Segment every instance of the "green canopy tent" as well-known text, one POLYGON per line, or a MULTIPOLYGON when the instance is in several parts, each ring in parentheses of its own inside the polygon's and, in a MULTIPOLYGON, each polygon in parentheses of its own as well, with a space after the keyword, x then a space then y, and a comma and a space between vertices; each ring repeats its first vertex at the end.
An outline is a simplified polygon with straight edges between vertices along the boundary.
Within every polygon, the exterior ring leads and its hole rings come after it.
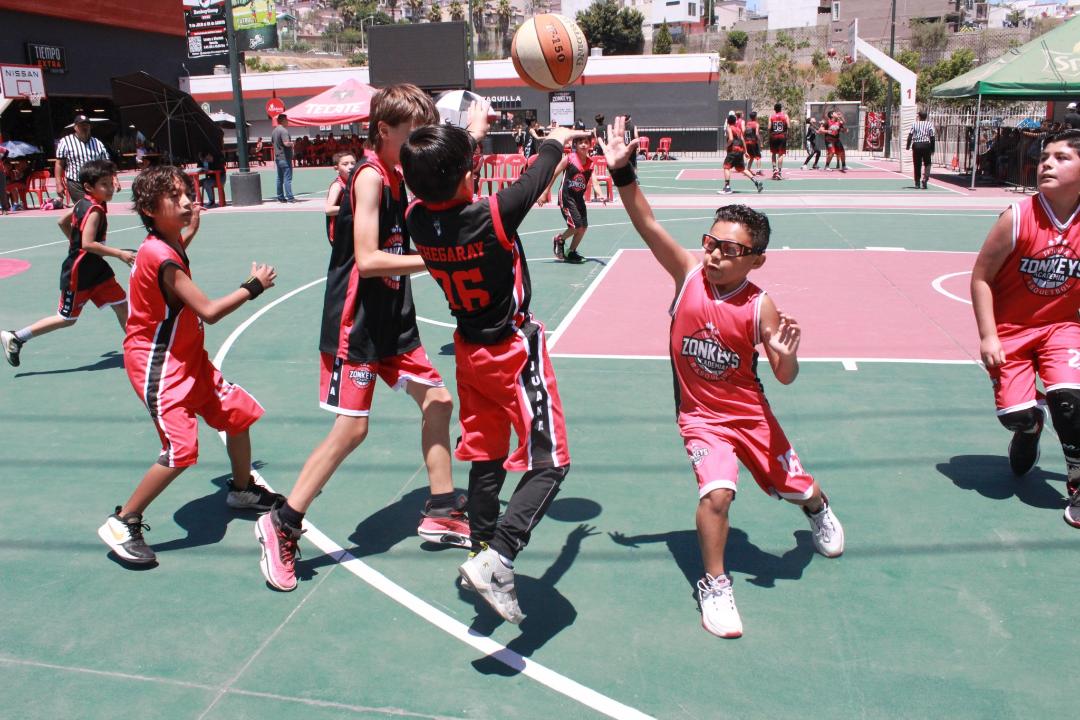
MULTIPOLYGON (((933 88, 931 98, 944 99, 977 98, 976 129, 979 124, 983 96, 1020 100, 1077 99, 1080 95, 1080 17, 1076 17, 1022 46, 1010 49, 999 58, 933 88)), ((973 162, 971 188, 975 185, 975 164, 973 162)))

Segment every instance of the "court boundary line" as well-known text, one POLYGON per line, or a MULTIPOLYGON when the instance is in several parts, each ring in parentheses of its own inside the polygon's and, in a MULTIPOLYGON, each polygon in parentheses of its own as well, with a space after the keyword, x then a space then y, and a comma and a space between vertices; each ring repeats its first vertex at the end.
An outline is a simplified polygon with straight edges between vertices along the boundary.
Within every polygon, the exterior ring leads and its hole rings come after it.
MULTIPOLYGON (((18 252, 70 242, 70 240, 62 240, 31 246, 9 250, 0 251, 0 255, 8 254, 18 252)), ((113 230, 109 230, 107 234, 110 235, 134 229, 143 228, 142 224, 113 230)))
MULTIPOLYGON (((982 364, 978 361, 969 359, 900 358, 844 357, 800 357, 798 359, 800 363, 879 363, 945 365, 955 365, 982 364)), ((551 353, 551 358, 568 359, 605 360, 621 360, 670 361, 670 355, 628 355, 606 354, 572 353, 551 353)))
POLYGON ((946 280, 963 275, 969 275, 974 271, 968 270, 942 275, 936 278, 931 282, 931 287, 942 295, 954 300, 969 305, 973 305, 972 301, 956 295, 944 289, 942 283, 946 280))
POLYGON ((621 247, 611 258, 607 264, 593 280, 585 291, 564 317, 555 330, 548 339, 549 353, 556 344, 605 278, 607 273, 614 267, 626 249, 621 247))
MULTIPOLYGON (((610 717, 646 720, 654 720, 651 716, 611 698, 514 651, 490 637, 477 635, 466 625, 391 580, 386 576, 352 555, 305 519, 303 524, 308 540, 334 561, 373 588, 446 633, 525 676, 579 703, 610 717)), ((213 364, 220 369, 228 353, 244 331, 270 310, 303 291, 326 280, 322 278, 296 288, 258 310, 232 331, 215 354, 213 364)), ((258 470, 252 467, 252 476, 271 487, 258 470)), ((224 444, 226 435, 222 432, 218 434, 224 444)))

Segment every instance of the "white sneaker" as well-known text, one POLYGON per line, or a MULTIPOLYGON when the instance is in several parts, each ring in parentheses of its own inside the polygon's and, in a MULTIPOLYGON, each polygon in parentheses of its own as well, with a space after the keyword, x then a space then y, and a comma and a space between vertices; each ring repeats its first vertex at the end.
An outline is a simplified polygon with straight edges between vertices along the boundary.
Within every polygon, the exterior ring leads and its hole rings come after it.
POLYGON ((731 582, 726 576, 714 577, 707 573, 697 584, 699 603, 702 615, 702 627, 709 632, 721 638, 736 638, 741 636, 743 631, 742 623, 734 600, 731 582))
POLYGON ((832 558, 840 556, 844 550, 844 532, 840 523, 832 511, 827 498, 823 495, 823 507, 817 514, 810 513, 806 507, 802 508, 809 521, 812 531, 812 537, 815 548, 819 553, 826 557, 832 558))
POLYGON ((513 569, 506 567, 496 551, 490 548, 486 548, 467 560, 458 568, 463 581, 462 588, 470 588, 478 592, 499 615, 509 622, 516 624, 520 623, 524 617, 520 609, 515 590, 513 569))

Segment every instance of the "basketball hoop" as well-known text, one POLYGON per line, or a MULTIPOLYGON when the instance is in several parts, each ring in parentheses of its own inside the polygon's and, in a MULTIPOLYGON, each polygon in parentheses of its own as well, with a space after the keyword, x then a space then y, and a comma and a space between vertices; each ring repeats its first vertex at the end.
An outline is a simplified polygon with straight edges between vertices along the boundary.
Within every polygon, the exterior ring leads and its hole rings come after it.
POLYGON ((40 107, 40 106, 44 97, 40 94, 35 93, 31 93, 26 96, 32 107, 40 107))

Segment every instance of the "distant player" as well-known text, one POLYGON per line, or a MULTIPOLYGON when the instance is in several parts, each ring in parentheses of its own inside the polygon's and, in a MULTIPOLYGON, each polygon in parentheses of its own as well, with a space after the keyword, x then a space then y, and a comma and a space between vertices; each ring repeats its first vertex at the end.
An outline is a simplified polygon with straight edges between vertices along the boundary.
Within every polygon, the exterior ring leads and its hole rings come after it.
POLYGON ((1011 469, 1018 477, 1028 472, 1039 460, 1039 441, 1046 417, 1035 386, 1037 376, 1046 388, 1045 402, 1062 447, 1066 463, 1068 499, 1063 519, 1072 526, 1080 528, 1080 321, 1080 281, 1075 267, 1080 252, 1080 130, 1068 130, 1047 136, 1038 167, 1037 194, 1013 205, 1001 214, 988 234, 972 271, 971 294, 980 337, 980 354, 993 384, 998 421, 1014 434, 1008 450, 1011 469))
POLYGON ((843 116, 839 111, 830 111, 825 122, 827 157, 825 165, 827 171, 829 167, 829 160, 828 149, 837 160, 837 167, 842 173, 847 173, 846 152, 843 144, 842 135, 846 128, 843 116))
MULTIPOLYGON (((745 148, 743 134, 737 129, 737 117, 733 114, 728 114, 725 128, 726 140, 726 155, 723 166, 724 180, 724 187, 717 194, 729 194, 733 192, 730 182, 733 169, 750 179, 759 193, 764 189, 764 184, 755 179, 752 173, 746 169, 744 156, 745 148)), ((624 140, 624 145, 628 144, 624 140)))
POLYGON ((805 170, 812 160, 814 165, 809 169, 817 170, 821 152, 817 145, 818 125, 816 119, 812 117, 808 117, 805 122, 805 130, 804 145, 806 153, 806 157, 802 166, 805 170))
POLYGON ((675 290, 671 314, 669 348, 675 380, 678 426, 698 484, 697 529, 705 573, 697 585, 704 629, 718 637, 740 637, 743 629, 723 559, 729 528, 729 509, 736 494, 739 462, 746 466, 759 486, 768 494, 800 506, 811 526, 814 548, 825 557, 837 557, 844 551, 844 532, 817 482, 804 468, 773 414, 757 376, 758 346, 763 349, 773 374, 783 385, 795 381, 799 370, 797 353, 802 333, 795 319, 779 311, 770 296, 747 279, 750 272, 763 266, 771 231, 767 217, 744 205, 729 205, 718 209, 713 223, 701 239, 705 260, 685 249, 658 223, 627 162, 630 149, 618 142, 619 133, 605 151, 616 187, 635 228, 661 266, 674 278, 675 290))
POLYGON ((782 180, 783 159, 786 154, 788 133, 790 126, 790 120, 782 108, 782 104, 778 102, 774 106, 774 114, 769 118, 770 148, 773 180, 782 180))
POLYGON ((69 240, 68 253, 61 266, 59 306, 55 314, 44 317, 22 329, 0 331, 0 340, 7 362, 14 367, 20 366, 20 350, 31 339, 75 324, 87 302, 92 302, 98 307, 111 306, 122 329, 126 324, 128 312, 127 297, 105 257, 114 257, 130 266, 135 261, 135 251, 106 246, 107 227, 107 203, 113 198, 117 168, 110 160, 93 160, 84 164, 80 171, 79 181, 85 193, 72 212, 62 217, 60 224, 69 240))
POLYGON ((744 132, 744 138, 746 151, 747 169, 757 176, 762 176, 761 165, 760 127, 757 118, 757 114, 755 110, 749 113, 744 132), (754 170, 754 163, 757 162, 757 171, 754 170))
MULTIPOLYGON (((586 259, 577 251, 588 228, 588 218, 585 198, 587 190, 591 189, 597 198, 601 191, 598 182, 593 173, 592 158, 589 151, 593 138, 579 138, 572 143, 573 151, 565 155, 555 171, 553 178, 562 172, 563 176, 559 194, 559 206, 567 226, 565 231, 555 236, 553 243, 553 252, 556 259, 573 264, 582 264, 586 259), (565 248, 565 240, 573 236, 569 252, 565 248)), ((545 193, 551 190, 549 185, 545 193)))
POLYGON ((160 454, 124 505, 118 506, 98 530, 99 537, 119 558, 134 564, 155 563, 156 555, 143 538, 143 515, 148 506, 188 467, 198 462, 198 415, 213 429, 224 432, 233 476, 225 502, 234 509, 268 509, 279 497, 251 478, 251 446, 249 429, 265 412, 258 402, 241 387, 227 382, 211 362, 204 347, 204 322, 213 324, 274 285, 275 269, 252 262, 252 273, 238 289, 218 299, 209 299, 193 281, 187 252, 199 226, 199 213, 193 182, 182 170, 171 166, 155 166, 141 172, 132 185, 133 204, 149 233, 140 248, 130 277, 130 313, 124 345, 124 365, 133 388, 149 413, 163 445, 160 454))
POLYGON ((469 156, 488 130, 486 107, 473 107, 468 132, 449 126, 431 126, 414 131, 402 148, 401 159, 407 183, 420 200, 410 207, 407 223, 412 237, 432 276, 444 294, 457 324, 454 340, 460 408, 461 438, 454 453, 459 460, 470 462, 468 511, 474 550, 459 569, 464 588, 477 592, 503 619, 516 624, 523 618, 515 590, 514 562, 547 511, 571 466, 567 435, 557 384, 547 351, 544 325, 530 313, 531 283, 518 228, 552 177, 567 141, 590 138, 590 133, 555 127, 538 147, 537 160, 516 181, 492 196, 472 203, 469 156), (498 499, 509 470, 525 472, 503 509, 498 499), (517 435, 517 444, 509 454, 512 429, 517 435))
POLYGON ((404 215, 409 201, 398 167, 400 146, 415 127, 438 122, 439 115, 430 97, 413 84, 398 84, 379 89, 372 98, 367 152, 350 176, 336 221, 324 300, 320 340, 321 370, 319 405, 335 416, 330 432, 310 454, 286 500, 258 519, 255 531, 263 550, 259 566, 269 586, 287 592, 296 588, 295 562, 303 521, 313 501, 343 461, 367 438, 376 384, 380 380, 395 390, 404 390, 421 409, 421 446, 431 493, 425 505, 417 533, 426 540, 464 547, 471 543, 463 511, 464 498, 455 496, 451 472, 449 425, 453 408, 452 397, 423 347, 417 326, 409 275, 424 269, 422 257, 412 252, 404 215))
POLYGON ((333 154, 332 161, 336 174, 328 189, 324 210, 326 216, 327 236, 330 244, 334 243, 333 229, 336 218, 339 213, 343 194, 347 187, 347 181, 352 170, 357 162, 355 155, 347 150, 333 154))

